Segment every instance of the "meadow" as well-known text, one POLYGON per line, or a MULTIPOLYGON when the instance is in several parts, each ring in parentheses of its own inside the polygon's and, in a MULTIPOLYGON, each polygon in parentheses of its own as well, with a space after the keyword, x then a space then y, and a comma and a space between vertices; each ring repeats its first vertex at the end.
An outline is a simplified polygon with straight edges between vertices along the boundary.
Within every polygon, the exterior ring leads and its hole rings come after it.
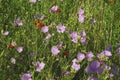
POLYGON ((0 80, 120 80, 120 0, 0 0, 0 80))

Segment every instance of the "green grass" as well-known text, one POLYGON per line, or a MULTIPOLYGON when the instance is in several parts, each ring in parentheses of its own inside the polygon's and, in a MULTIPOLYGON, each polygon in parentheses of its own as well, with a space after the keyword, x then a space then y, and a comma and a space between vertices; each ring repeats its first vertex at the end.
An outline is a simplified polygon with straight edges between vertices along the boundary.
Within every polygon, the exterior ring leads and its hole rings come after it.
MULTIPOLYGON (((87 53, 85 52, 92 51, 96 56, 96 54, 101 52, 105 49, 107 45, 111 45, 112 47, 112 53, 113 55, 108 62, 110 66, 116 64, 120 67, 119 59, 120 57, 116 55, 117 45, 120 41, 120 4, 119 0, 113 0, 115 4, 111 5, 110 0, 65 0, 62 2, 59 0, 42 0, 38 1, 34 4, 30 3, 29 0, 0 0, 0 32, 1 30, 0 37, 0 80, 19 80, 21 75, 25 73, 29 70, 32 75, 32 79, 35 80, 50 80, 50 78, 54 78, 57 80, 87 80, 87 79, 90 75, 85 72, 85 67, 90 63, 86 61, 80 62, 81 68, 77 73, 72 72, 70 76, 65 76, 61 74, 61 70, 65 69, 70 70, 71 70, 72 58, 73 60, 76 56, 78 52, 82 52, 87 53), (78 44, 74 44, 71 40, 68 33, 60 34, 56 31, 56 26, 59 24, 64 24, 69 29, 73 31, 77 31, 79 33, 83 30, 85 30, 87 34, 87 38, 88 44, 84 45, 79 42, 78 44), (47 34, 42 33, 40 29, 36 28, 34 24, 34 15, 38 13, 39 14, 45 14, 43 15, 47 17, 47 19, 43 20, 44 24, 48 26, 49 26, 49 33, 54 33, 55 35, 50 39, 48 44, 44 44, 44 39, 47 34), (63 48, 62 48, 60 53, 56 56, 52 56, 51 53, 51 47, 58 44, 60 40, 64 42, 63 48), (41 73, 36 72, 35 67, 31 62, 42 61, 46 64, 44 69, 41 73), (80 23, 78 20, 78 14, 77 14, 80 8, 81 5, 84 10, 85 10, 85 19, 84 23, 80 23), (13 25, 14 20, 18 18, 19 16, 24 23, 24 20, 26 24, 20 27, 17 27, 13 25), (58 5, 61 9, 61 13, 58 14, 49 12, 50 8, 54 5, 58 5), (23 52, 19 54, 16 50, 17 46, 23 46, 24 48, 23 52), (9 45, 14 40, 17 44, 15 48, 15 49, 11 49, 10 50, 9 45), (65 50, 69 52, 69 54, 66 59, 62 54, 62 52, 65 50), (11 56, 12 57, 16 58, 16 64, 12 64, 10 61, 11 56), (3 31, 9 31, 9 35, 7 36, 3 36, 3 31), (97 22, 95 24, 91 24, 91 20, 93 17, 96 21, 97 22), (35 53, 35 57, 30 57, 30 53, 31 53, 33 52, 35 53), (50 24, 54 21, 55 25, 50 26, 50 24), (60 58, 60 61, 55 61, 56 58, 60 58), (45 59, 42 58, 45 57, 45 59), (22 60, 19 59, 22 58, 22 60)), ((99 80, 107 80, 104 78, 108 75, 98 75, 100 76, 99 80)), ((114 76, 111 80, 120 80, 119 77, 114 76)))

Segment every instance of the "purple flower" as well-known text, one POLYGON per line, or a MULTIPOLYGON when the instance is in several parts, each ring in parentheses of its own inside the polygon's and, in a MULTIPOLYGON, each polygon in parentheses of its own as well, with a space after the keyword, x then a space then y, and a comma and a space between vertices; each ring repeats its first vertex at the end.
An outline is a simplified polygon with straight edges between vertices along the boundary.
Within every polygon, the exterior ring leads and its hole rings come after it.
POLYGON ((107 50, 106 50, 102 52, 106 57, 108 57, 112 56, 111 52, 107 50))
POLYGON ((66 75, 70 75, 70 72, 66 70, 64 70, 63 69, 62 74, 66 75))
POLYGON ((48 32, 49 28, 48 30, 48 26, 43 26, 41 29, 42 32, 44 33, 48 32))
POLYGON ((73 63, 71 67, 73 68, 71 69, 75 69, 73 70, 78 71, 80 69, 80 65, 76 63, 73 63))
POLYGON ((23 51, 23 47, 18 47, 17 50, 18 53, 21 53, 23 51))
POLYGON ((58 45, 58 49, 61 49, 63 45, 63 42, 61 40, 58 45))
POLYGON ((87 60, 90 61, 91 61, 94 56, 92 52, 90 51, 91 52, 87 52, 86 57, 87 60))
POLYGON ((91 20, 92 24, 93 24, 97 21, 94 19, 91 20))
POLYGON ((9 59, 11 60, 11 63, 15 64, 16 63, 16 59, 14 58, 9 59))
POLYGON ((78 43, 78 39, 76 38, 72 38, 72 42, 77 43, 78 43))
POLYGON ((120 46, 117 51, 117 54, 120 55, 120 46))
POLYGON ((50 12, 56 12, 58 10, 58 6, 53 6, 50 10, 50 12))
POLYGON ((96 77, 90 77, 86 80, 98 80, 98 78, 96 77))
POLYGON ((77 38, 78 36, 77 32, 71 32, 70 35, 72 38, 77 38))
POLYGON ((110 70, 112 68, 110 66, 106 65, 105 64, 105 68, 106 70, 110 70))
POLYGON ((10 33, 7 31, 6 31, 2 34, 5 36, 6 36, 10 33))
POLYGON ((60 51, 57 46, 53 46, 51 49, 51 51, 53 55, 57 55, 60 51))
POLYGON ((86 33, 84 29, 83 32, 82 30, 80 35, 83 37, 87 36, 86 35, 86 33))
POLYGON ((72 60, 73 63, 77 63, 78 61, 76 58, 72 60))
POLYGON ((14 25, 17 26, 22 26, 23 24, 20 19, 21 18, 17 18, 14 22, 14 25))
POLYGON ((60 33, 64 33, 66 29, 67 28, 63 25, 58 25, 57 28, 57 32, 60 33))
POLYGON ((85 58, 85 55, 83 53, 79 53, 78 55, 77 53, 77 59, 81 61, 85 58))
POLYGON ((78 15, 83 15, 84 14, 84 10, 82 9, 81 9, 78 11, 78 15))
POLYGON ((41 64, 38 60, 36 67, 36 71, 41 72, 41 70, 43 70, 45 66, 45 63, 41 62, 41 64))
POLYGON ((30 0, 31 3, 36 3, 36 0, 30 0))
POLYGON ((109 44, 106 48, 106 50, 111 51, 112 49, 112 48, 109 44))
POLYGON ((87 69, 85 69, 87 73, 102 73, 103 72, 103 68, 101 67, 100 66, 100 62, 96 61, 92 61, 92 63, 85 68, 87 69))
POLYGON ((32 80, 31 76, 32 78, 32 75, 28 73, 26 73, 21 76, 21 80, 32 80))
POLYGON ((86 37, 81 37, 80 41, 81 41, 82 44, 86 44, 87 42, 86 41, 86 37))
POLYGON ((118 47, 120 47, 120 43, 119 42, 118 47))
POLYGON ((84 21, 85 16, 83 15, 79 15, 78 21, 81 23, 85 22, 84 21))

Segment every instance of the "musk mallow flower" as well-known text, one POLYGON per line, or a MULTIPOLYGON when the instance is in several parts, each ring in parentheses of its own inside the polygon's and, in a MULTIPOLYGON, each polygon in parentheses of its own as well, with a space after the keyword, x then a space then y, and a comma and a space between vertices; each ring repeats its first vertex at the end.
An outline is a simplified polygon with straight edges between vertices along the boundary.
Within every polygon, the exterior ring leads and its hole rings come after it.
POLYGON ((41 62, 38 61, 36 65, 36 71, 41 72, 41 70, 43 70, 45 66, 45 63, 41 62))
POLYGON ((83 15, 79 15, 78 20, 81 24, 82 22, 83 24, 85 16, 83 15))
POLYGON ((6 31, 2 34, 5 36, 6 36, 10 33, 7 31, 6 31))
POLYGON ((22 48, 21 46, 17 48, 17 52, 20 53, 23 51, 23 46, 22 48))
POLYGON ((78 53, 77 55, 77 59, 81 61, 85 58, 85 55, 82 53, 78 53))
POLYGON ((105 50, 102 52, 100 53, 103 54, 107 57, 108 57, 112 56, 111 52, 107 50, 105 50))
POLYGON ((26 73, 21 76, 21 80, 32 80, 32 75, 28 73, 26 73))
POLYGON ((77 38, 78 36, 77 32, 71 32, 70 35, 72 38, 77 38))
POLYGON ((59 42, 57 47, 60 49, 62 48, 63 44, 63 42, 61 41, 59 42))
POLYGON ((17 26, 22 26, 23 24, 21 20, 19 19, 21 18, 16 18, 18 19, 14 20, 14 25, 17 26))
POLYGON ((86 58, 88 61, 91 61, 94 56, 92 52, 90 50, 88 53, 87 51, 86 58))
POLYGON ((57 27, 57 32, 60 33, 64 33, 66 31, 66 27, 65 26, 60 24, 60 25, 57 26, 56 29, 57 27))
POLYGON ((73 63, 71 67, 73 68, 71 69, 75 69, 73 70, 78 71, 80 68, 80 64, 76 63, 73 63))
POLYGON ((117 50, 117 54, 120 55, 120 46, 117 50))
POLYGON ((31 3, 36 3, 37 0, 30 0, 31 3))
POLYGON ((91 64, 86 67, 85 71, 88 73, 102 73, 103 72, 103 68, 100 66, 100 62, 96 60, 94 61, 92 61, 91 64))
POLYGON ((78 63, 78 60, 76 58, 72 60, 72 63, 78 63))
POLYGON ((16 63, 16 59, 12 57, 10 60, 12 64, 15 64, 16 63))
POLYGON ((84 14, 84 10, 82 9, 81 9, 78 11, 78 15, 83 15, 84 14))
POLYGON ((42 32, 44 33, 48 32, 49 29, 48 26, 43 26, 41 29, 42 32))
POLYGON ((53 55, 57 55, 60 51, 57 46, 53 46, 51 49, 51 51, 53 55))
POLYGON ((85 38, 86 34, 85 30, 82 30, 80 34, 83 38, 84 36, 85 38))
POLYGON ((81 37, 80 40, 82 44, 86 44, 87 43, 86 38, 87 37, 81 37))
POLYGON ((58 6, 53 6, 50 10, 50 12, 56 12, 58 10, 58 6))

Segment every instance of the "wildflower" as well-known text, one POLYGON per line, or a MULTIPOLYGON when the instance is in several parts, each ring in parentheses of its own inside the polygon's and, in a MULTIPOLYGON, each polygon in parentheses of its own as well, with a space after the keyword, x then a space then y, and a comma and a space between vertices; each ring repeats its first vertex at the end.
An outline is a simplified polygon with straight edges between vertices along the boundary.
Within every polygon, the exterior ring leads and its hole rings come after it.
POLYGON ((109 44, 106 48, 107 51, 111 51, 112 49, 112 48, 109 44))
POLYGON ((13 42, 9 45, 9 48, 14 48, 16 44, 17 43, 13 42))
POLYGON ((87 36, 86 35, 86 33, 84 29, 83 32, 82 30, 80 35, 83 37, 87 36))
POLYGON ((67 51, 64 51, 63 54, 65 56, 67 56, 68 52, 67 54, 67 51))
POLYGON ((56 12, 58 10, 58 6, 53 6, 50 10, 50 12, 56 12))
POLYGON ((90 51, 91 52, 87 52, 86 57, 87 60, 90 61, 91 61, 94 56, 92 52, 90 51))
POLYGON ((89 73, 102 73, 103 72, 103 68, 101 67, 100 66, 100 62, 96 60, 97 61, 92 61, 92 63, 86 67, 86 72, 89 73))
POLYGON ((31 3, 36 3, 36 0, 30 0, 31 3))
POLYGON ((78 11, 78 15, 83 15, 84 14, 84 10, 82 9, 81 9, 78 11))
POLYGON ((106 50, 102 52, 106 57, 108 57, 112 56, 111 52, 107 50, 106 50))
POLYGON ((80 65, 76 63, 73 63, 71 67, 73 68, 71 69, 75 69, 73 70, 78 71, 80 69, 80 65))
POLYGON ((63 44, 63 43, 64 42, 60 41, 57 47, 60 49, 62 48, 63 44))
POLYGON ((21 80, 32 80, 32 75, 28 73, 26 73, 21 76, 21 80))
POLYGON ((110 66, 106 65, 105 64, 105 68, 106 70, 110 70, 112 68, 110 66))
POLYGON ((85 16, 83 15, 79 15, 79 18, 78 19, 80 23, 83 23, 84 21, 85 16))
POLYGON ((43 26, 41 29, 42 32, 44 33, 48 32, 49 28, 48 30, 48 26, 43 26))
POLYGON ((90 77, 86 80, 98 80, 98 78, 96 77, 90 77))
POLYGON ((57 46, 53 46, 51 49, 51 51, 53 55, 57 55, 60 51, 57 46))
POLYGON ((36 67, 36 71, 41 72, 41 70, 43 70, 45 66, 45 63, 41 62, 41 64, 38 60, 36 67))
POLYGON ((62 74, 66 75, 70 75, 70 72, 66 70, 64 70, 63 69, 62 74))
POLYGON ((16 63, 16 59, 14 58, 12 58, 10 59, 11 63, 15 64, 16 63))
POLYGON ((2 34, 5 36, 6 36, 10 33, 7 31, 6 31, 2 34))
POLYGON ((23 51, 23 47, 18 47, 17 50, 18 53, 21 53, 23 51))
POLYGON ((14 22, 14 25, 17 26, 22 26, 23 24, 20 19, 21 18, 17 18, 14 22))
POLYGON ((64 33, 66 29, 67 28, 63 25, 58 25, 57 28, 57 32, 60 33, 64 33))
POLYGON ((76 58, 71 61, 74 63, 78 63, 78 60, 76 58))
POLYGON ((45 25, 44 24, 43 22, 39 22, 37 27, 40 28, 41 28, 45 25))
POLYGON ((81 61, 85 58, 85 55, 82 53, 78 53, 77 55, 77 59, 81 61))
POLYGON ((86 41, 86 37, 81 37, 80 40, 82 44, 86 44, 87 42, 86 41))
POLYGON ((71 32, 70 36, 73 38, 77 38, 78 36, 77 32, 71 32))
POLYGON ((93 24, 97 21, 94 19, 91 20, 92 24, 93 24))
POLYGON ((73 37, 72 42, 77 43, 78 43, 78 39, 76 38, 74 38, 73 37))
POLYGON ((117 50, 117 54, 120 55, 120 46, 117 50))

